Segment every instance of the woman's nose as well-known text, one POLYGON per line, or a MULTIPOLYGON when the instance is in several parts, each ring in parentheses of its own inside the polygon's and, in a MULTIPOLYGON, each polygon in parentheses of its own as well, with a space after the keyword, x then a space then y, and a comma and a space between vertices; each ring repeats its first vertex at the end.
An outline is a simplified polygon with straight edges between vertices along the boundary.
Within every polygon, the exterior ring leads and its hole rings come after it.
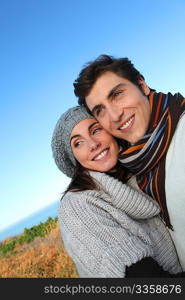
POLYGON ((92 139, 89 141, 90 152, 91 150, 91 152, 99 148, 100 144, 101 143, 92 139))

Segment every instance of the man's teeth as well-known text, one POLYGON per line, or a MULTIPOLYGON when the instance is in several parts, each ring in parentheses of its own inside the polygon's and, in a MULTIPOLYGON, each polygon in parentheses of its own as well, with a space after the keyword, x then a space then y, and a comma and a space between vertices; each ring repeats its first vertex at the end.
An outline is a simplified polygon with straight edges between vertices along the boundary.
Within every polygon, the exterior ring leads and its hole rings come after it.
POLYGON ((98 160, 104 157, 106 154, 108 150, 105 150, 99 154, 95 159, 94 157, 94 160, 98 160))
POLYGON ((130 121, 127 121, 121 128, 120 126, 121 131, 122 129, 126 129, 131 123, 133 121, 134 117, 133 117, 128 120, 130 121))

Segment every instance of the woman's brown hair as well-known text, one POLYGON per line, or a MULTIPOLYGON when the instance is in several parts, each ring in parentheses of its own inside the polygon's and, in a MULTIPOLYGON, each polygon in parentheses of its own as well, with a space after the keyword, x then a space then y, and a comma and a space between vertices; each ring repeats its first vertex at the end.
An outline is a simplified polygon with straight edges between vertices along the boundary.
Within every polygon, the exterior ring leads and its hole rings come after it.
MULTIPOLYGON (((87 169, 85 169, 77 160, 74 175, 70 183, 64 193, 62 197, 63 198, 66 193, 69 192, 76 192, 88 190, 98 190, 98 186, 90 175, 87 169)), ((129 177, 128 170, 118 161, 113 171, 106 172, 106 174, 107 174, 119 180, 123 183, 126 183, 129 177)))

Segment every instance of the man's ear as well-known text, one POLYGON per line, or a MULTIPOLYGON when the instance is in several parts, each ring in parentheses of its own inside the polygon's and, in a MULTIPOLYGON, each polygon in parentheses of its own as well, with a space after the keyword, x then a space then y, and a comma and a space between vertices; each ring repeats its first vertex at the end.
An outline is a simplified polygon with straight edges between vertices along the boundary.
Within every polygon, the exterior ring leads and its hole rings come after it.
POLYGON ((144 79, 140 78, 138 81, 138 82, 142 89, 144 94, 147 96, 149 95, 150 91, 150 89, 146 83, 144 79))

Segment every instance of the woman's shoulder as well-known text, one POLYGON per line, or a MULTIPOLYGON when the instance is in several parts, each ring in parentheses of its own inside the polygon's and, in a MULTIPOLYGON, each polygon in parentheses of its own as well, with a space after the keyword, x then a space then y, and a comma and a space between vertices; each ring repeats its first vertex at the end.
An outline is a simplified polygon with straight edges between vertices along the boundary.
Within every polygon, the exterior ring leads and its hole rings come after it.
POLYGON ((64 194, 60 201, 60 208, 69 207, 71 206, 74 201, 77 203, 78 203, 80 199, 84 199, 85 195, 84 191, 79 191, 75 192, 71 191, 68 191, 68 192, 64 194))
POLYGON ((98 188, 97 190, 93 189, 95 190, 90 190, 74 191, 69 191, 62 197, 61 202, 62 203, 67 201, 71 201, 76 200, 85 199, 91 196, 96 196, 100 194, 101 192, 98 188))
POLYGON ((103 198, 105 198, 104 193, 102 190, 84 190, 82 191, 68 191, 62 198, 60 202, 60 210, 69 209, 83 209, 86 205, 86 208, 92 203, 98 199, 103 198))

